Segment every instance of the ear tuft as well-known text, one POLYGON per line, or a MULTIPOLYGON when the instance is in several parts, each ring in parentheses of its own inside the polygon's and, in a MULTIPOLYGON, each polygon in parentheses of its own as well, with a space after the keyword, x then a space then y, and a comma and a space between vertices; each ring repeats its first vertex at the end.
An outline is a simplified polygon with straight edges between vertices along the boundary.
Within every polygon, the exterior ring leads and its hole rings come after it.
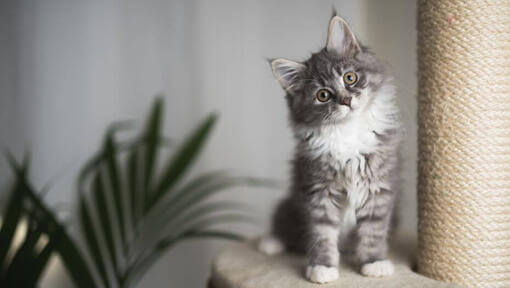
POLYGON ((338 16, 337 10, 336 9, 334 5, 332 7, 332 17, 331 15, 332 18, 336 16, 338 16))
POLYGON ((352 57, 362 50, 361 49, 357 41, 355 36, 352 32, 348 24, 345 20, 340 17, 336 15, 336 10, 335 14, 330 21, 328 32, 328 35, 326 49, 328 52, 336 54, 340 56, 348 56, 352 57))
POLYGON ((280 84, 286 91, 291 92, 298 86, 299 82, 299 74, 305 70, 306 66, 300 63, 285 59, 279 58, 270 61, 271 66, 274 77, 278 80, 280 84))

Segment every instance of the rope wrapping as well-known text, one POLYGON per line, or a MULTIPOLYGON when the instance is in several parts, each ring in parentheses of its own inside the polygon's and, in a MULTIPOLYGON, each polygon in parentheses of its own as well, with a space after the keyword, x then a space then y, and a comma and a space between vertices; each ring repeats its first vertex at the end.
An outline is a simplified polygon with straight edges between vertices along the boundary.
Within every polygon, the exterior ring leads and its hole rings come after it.
POLYGON ((510 0, 418 0, 418 116, 419 120, 418 137, 419 158, 418 165, 418 229, 419 241, 418 264, 419 272, 435 279, 462 284, 468 287, 510 287, 510 0))

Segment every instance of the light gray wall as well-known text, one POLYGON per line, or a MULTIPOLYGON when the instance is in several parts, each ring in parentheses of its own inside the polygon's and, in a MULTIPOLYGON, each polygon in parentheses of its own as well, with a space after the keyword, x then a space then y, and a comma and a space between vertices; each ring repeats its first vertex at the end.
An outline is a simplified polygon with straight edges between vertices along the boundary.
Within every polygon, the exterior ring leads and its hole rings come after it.
MULTIPOLYGON (((220 112, 221 120, 195 170, 203 171, 215 168, 226 168, 241 174, 286 180, 292 141, 286 120, 287 113, 282 91, 273 79, 265 58, 283 56, 299 60, 323 46, 332 5, 351 22, 360 39, 391 64, 398 84, 403 114, 409 131, 403 150, 404 161, 403 177, 402 228, 415 233, 416 118, 415 3, 407 0, 321 1, 268 0, 260 1, 218 1, 196 0, 187 1, 153 0, 148 1, 92 0, 2 0, 0 4, 0 147, 8 147, 19 155, 27 147, 33 154, 33 180, 41 186, 48 180, 53 180, 53 190, 46 198, 52 205, 74 202, 74 179, 80 165, 96 148, 104 128, 115 119, 141 119, 149 107, 155 94, 164 93, 166 103, 165 133, 180 140, 199 120, 212 111, 220 112)), ((144 278, 141 287, 204 287, 211 259, 225 243, 217 241, 197 242, 183 244, 163 258, 144 278)), ((284 191, 246 189, 225 194, 223 198, 233 198, 252 203, 258 210, 264 224, 257 227, 243 227, 250 236, 265 231, 271 210, 276 200, 283 196, 284 191)), ((57 264, 48 271, 43 287, 68 285, 57 264)), ((6 167, 4 162, 0 165, 1 180, 7 179, 6 167)))

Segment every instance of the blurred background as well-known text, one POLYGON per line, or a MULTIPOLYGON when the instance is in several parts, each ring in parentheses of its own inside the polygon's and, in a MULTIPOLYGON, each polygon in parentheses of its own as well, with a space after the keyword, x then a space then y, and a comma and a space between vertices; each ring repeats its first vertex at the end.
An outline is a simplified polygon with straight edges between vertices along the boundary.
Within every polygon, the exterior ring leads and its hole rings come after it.
MULTIPOLYGON (((218 168, 226 169, 244 175, 272 178, 287 182, 293 139, 287 125, 287 114, 284 93, 273 78, 265 58, 280 57, 302 60, 325 45, 328 22, 334 5, 341 16, 348 20, 361 41, 391 65, 398 87, 399 99, 408 134, 402 149, 404 163, 402 171, 401 232, 414 235, 416 223, 416 123, 416 62, 415 1, 401 0, 326 1, 266 0, 262 1, 152 0, 141 1, 101 0, 0 0, 0 147, 21 155, 26 149, 32 153, 32 178, 39 187, 51 179, 53 187, 45 200, 53 207, 64 207, 66 222, 72 226, 76 174, 85 161, 97 148, 105 128, 112 121, 130 119, 142 121, 156 94, 164 95, 166 106, 164 133, 175 139, 181 139, 212 110, 220 113, 220 121, 192 173, 218 168)), ((212 258, 228 242, 200 240, 180 244, 147 273, 141 283, 140 287, 205 287, 212 258)), ((285 194, 285 190, 242 189, 222 194, 222 198, 237 199, 252 204, 262 219, 262 225, 243 227, 245 233, 253 236, 267 231, 269 217, 276 201, 285 194)), ((42 287, 67 287, 71 283, 55 259, 44 277, 42 287)), ((0 161, 0 182, 4 184, 10 175, 5 161, 0 161)))

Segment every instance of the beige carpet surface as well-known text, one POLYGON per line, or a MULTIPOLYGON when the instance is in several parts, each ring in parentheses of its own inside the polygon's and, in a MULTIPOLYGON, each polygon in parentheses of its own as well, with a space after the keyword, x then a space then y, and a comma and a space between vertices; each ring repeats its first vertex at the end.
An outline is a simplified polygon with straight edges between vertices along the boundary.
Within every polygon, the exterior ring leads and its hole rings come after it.
POLYGON ((337 287, 348 288, 352 287, 361 288, 366 287, 389 288, 447 288, 461 287, 453 284, 440 282, 427 278, 412 271, 410 267, 411 259, 407 255, 411 255, 409 245, 397 244, 391 257, 395 264, 395 274, 389 277, 381 278, 368 278, 361 275, 348 264, 342 262, 339 280, 331 283, 319 285, 308 282, 304 277, 304 269, 306 262, 304 258, 296 255, 285 254, 276 256, 268 256, 256 251, 254 243, 234 243, 218 255, 213 262, 211 283, 214 288, 260 288, 264 287, 299 288, 314 288, 321 287, 328 288, 337 287))

